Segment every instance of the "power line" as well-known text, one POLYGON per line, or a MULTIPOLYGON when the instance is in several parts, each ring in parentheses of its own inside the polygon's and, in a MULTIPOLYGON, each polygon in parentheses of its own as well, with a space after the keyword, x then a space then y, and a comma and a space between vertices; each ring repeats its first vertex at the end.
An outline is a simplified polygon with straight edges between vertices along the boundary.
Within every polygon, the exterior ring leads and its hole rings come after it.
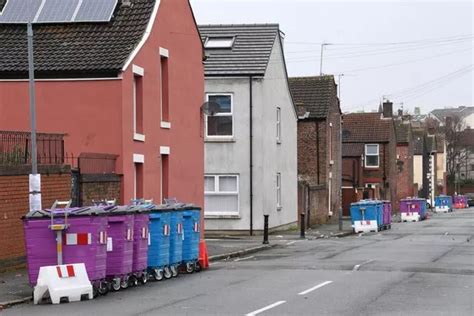
MULTIPOLYGON (((418 40, 411 41, 389 42, 375 42, 357 43, 353 43, 331 42, 335 45, 346 46, 369 46, 374 45, 372 46, 391 45, 400 45, 425 42, 436 41, 447 40, 455 38, 464 37, 472 37, 474 34, 464 34, 462 35, 451 36, 447 37, 433 38, 418 40)), ((284 41, 288 44, 305 45, 320 45, 324 42, 300 42, 284 41)))

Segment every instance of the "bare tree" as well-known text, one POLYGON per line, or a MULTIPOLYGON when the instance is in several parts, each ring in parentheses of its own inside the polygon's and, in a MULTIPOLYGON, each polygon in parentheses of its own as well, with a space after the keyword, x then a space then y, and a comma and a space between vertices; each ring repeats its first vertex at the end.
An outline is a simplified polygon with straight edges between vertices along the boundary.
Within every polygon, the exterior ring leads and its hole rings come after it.
POLYGON ((466 126, 464 119, 458 116, 454 116, 450 117, 446 117, 445 124, 443 130, 445 135, 446 143, 446 153, 447 173, 450 180, 454 180, 456 174, 459 170, 459 166, 465 164, 468 158, 469 154, 469 149, 462 140, 463 132, 466 126))

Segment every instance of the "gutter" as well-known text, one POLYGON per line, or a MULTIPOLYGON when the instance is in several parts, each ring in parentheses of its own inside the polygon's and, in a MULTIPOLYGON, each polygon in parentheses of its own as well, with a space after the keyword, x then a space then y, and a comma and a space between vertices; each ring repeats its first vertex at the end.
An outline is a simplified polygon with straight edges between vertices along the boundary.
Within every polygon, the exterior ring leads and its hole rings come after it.
POLYGON ((250 197, 250 227, 249 232, 250 230, 250 236, 254 235, 253 234, 253 78, 251 75, 249 78, 249 136, 249 163, 250 197))

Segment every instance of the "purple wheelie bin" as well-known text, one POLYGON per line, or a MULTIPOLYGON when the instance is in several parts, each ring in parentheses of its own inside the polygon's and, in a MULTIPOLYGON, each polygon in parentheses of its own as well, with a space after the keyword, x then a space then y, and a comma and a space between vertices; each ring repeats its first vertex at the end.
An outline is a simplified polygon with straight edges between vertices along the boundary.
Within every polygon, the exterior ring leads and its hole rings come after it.
POLYGON ((58 231, 52 230, 54 226, 61 226, 65 229, 59 231, 62 237, 62 258, 63 264, 84 263, 90 280, 93 286, 95 295, 107 293, 109 288, 106 279, 106 244, 107 218, 103 209, 99 209, 92 207, 35 211, 28 213, 23 219, 29 282, 32 287, 36 285, 40 267, 58 265, 58 247, 56 239, 58 231))
POLYGON ((391 229, 392 208, 391 202, 387 200, 383 201, 383 228, 384 230, 391 229))
POLYGON ((137 285, 139 280, 143 285, 148 281, 148 258, 149 236, 150 211, 155 208, 155 205, 147 204, 136 206, 136 212, 134 216, 134 229, 133 252, 133 256, 132 269, 133 273, 131 281, 132 285, 137 285))
POLYGON ((409 222, 413 221, 414 222, 424 220, 426 217, 426 200, 419 198, 408 198, 400 200, 400 204, 401 222, 409 222))
POLYGON ((113 209, 108 212, 107 221, 108 219, 107 240, 107 258, 106 277, 109 282, 111 282, 111 286, 114 291, 119 291, 117 290, 128 288, 133 270, 134 231, 134 214, 137 210, 137 206, 121 206, 113 209))

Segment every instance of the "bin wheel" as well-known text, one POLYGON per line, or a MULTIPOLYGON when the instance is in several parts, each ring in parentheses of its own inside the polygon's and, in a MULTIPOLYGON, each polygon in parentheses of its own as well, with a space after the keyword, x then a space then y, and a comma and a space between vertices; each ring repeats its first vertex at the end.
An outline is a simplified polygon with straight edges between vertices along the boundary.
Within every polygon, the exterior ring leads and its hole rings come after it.
POLYGON ((133 276, 130 276, 128 280, 128 284, 131 286, 137 286, 138 284, 138 279, 135 275, 131 275, 133 276))
POLYGON ((200 272, 202 269, 201 265, 199 261, 198 260, 195 264, 195 270, 196 272, 200 272))
POLYGON ((163 269, 154 269, 153 272, 153 276, 156 281, 160 281, 163 280, 164 276, 164 272, 163 269))
POLYGON ((178 267, 176 266, 171 266, 172 277, 177 277, 178 275, 178 267))
POLYGON ((169 268, 168 266, 164 268, 164 277, 165 279, 169 279, 173 276, 170 267, 169 268))
POLYGON ((141 276, 139 280, 140 280, 140 283, 144 285, 145 284, 147 283, 148 279, 148 273, 145 271, 144 271, 141 276))
POLYGON ((112 289, 115 291, 119 291, 121 287, 121 282, 120 278, 115 278, 112 283, 112 289))
POLYGON ((98 288, 94 285, 92 286, 93 292, 93 298, 97 298, 99 296, 99 292, 98 288))
POLYGON ((186 272, 189 273, 193 273, 195 269, 194 265, 195 264, 191 262, 187 262, 186 265, 186 272))
POLYGON ((109 284, 107 282, 103 281, 101 282, 100 283, 98 289, 99 294, 102 295, 107 295, 109 291, 110 287, 109 289, 109 284))
POLYGON ((129 279, 130 278, 126 277, 121 281, 120 286, 123 289, 127 289, 129 286, 129 279))

